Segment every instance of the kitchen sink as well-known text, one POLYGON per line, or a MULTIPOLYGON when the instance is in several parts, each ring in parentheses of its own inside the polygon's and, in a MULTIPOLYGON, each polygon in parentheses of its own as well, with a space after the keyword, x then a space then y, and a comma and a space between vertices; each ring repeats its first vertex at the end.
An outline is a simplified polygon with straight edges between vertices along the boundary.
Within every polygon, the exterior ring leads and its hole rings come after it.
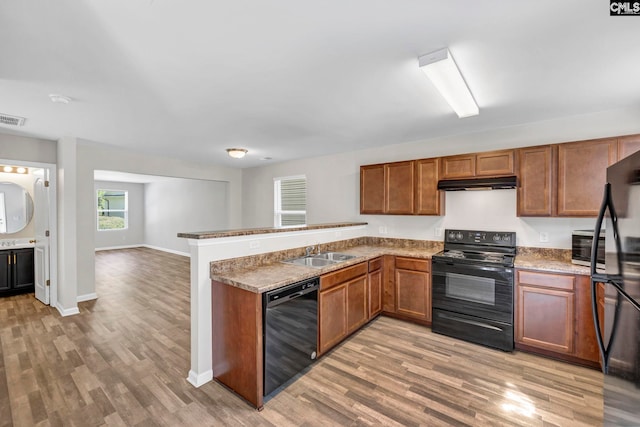
POLYGON ((293 258, 282 261, 284 263, 318 268, 343 262, 354 258, 357 256, 333 252, 326 252, 312 255, 293 258))
POLYGON ((355 255, 350 255, 341 253, 333 252, 324 252, 326 253, 321 253, 314 255, 310 255, 313 257, 323 259, 338 261, 344 261, 352 259, 356 257, 355 255))

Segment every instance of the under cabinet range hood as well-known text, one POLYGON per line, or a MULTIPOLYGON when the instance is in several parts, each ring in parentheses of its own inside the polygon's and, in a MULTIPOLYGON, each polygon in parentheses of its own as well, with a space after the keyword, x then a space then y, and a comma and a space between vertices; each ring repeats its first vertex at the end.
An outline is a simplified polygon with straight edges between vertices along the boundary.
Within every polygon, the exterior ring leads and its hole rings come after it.
POLYGON ((476 178, 453 180, 440 180, 438 183, 438 190, 450 191, 471 190, 481 190, 504 189, 512 189, 517 187, 517 176, 507 176, 505 177, 476 178))

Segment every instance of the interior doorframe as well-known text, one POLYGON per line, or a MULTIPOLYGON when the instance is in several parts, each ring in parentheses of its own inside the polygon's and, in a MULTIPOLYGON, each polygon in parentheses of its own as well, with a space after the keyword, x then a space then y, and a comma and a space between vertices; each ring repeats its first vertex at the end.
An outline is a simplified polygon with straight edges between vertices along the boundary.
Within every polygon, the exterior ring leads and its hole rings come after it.
POLYGON ((58 274, 57 251, 57 165, 53 163, 47 163, 27 161, 23 161, 11 159, 0 159, 1 163, 30 168, 39 168, 48 170, 49 190, 49 238, 50 236, 49 245, 50 245, 49 252, 49 277, 50 283, 49 290, 50 294, 49 305, 53 307, 57 307, 58 274))

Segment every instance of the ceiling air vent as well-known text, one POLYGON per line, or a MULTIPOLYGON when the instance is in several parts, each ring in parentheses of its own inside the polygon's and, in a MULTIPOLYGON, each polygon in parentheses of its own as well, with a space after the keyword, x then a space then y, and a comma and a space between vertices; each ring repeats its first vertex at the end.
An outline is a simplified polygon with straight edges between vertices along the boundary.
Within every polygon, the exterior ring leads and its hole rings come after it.
POLYGON ((26 119, 22 117, 8 115, 6 114, 0 113, 0 124, 14 126, 23 126, 26 119))

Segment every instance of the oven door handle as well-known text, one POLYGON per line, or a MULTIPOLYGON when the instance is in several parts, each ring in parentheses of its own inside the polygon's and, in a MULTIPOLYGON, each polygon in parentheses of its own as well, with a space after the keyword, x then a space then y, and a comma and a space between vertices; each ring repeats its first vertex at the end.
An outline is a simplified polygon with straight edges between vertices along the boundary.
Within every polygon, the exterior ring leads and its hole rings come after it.
POLYGON ((486 329, 489 329, 498 331, 502 331, 503 330, 497 327, 486 323, 455 317, 453 317, 443 313, 440 313, 439 316, 446 319, 451 320, 453 320, 457 322, 465 323, 471 325, 482 327, 486 329))

